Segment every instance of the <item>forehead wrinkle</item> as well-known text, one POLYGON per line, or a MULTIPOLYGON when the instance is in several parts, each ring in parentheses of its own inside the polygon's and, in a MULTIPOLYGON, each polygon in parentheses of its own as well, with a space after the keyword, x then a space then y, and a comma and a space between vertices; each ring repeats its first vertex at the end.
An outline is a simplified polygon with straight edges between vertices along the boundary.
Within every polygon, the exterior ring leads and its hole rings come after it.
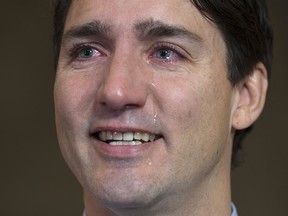
POLYGON ((180 37, 184 37, 195 42, 195 41, 202 44, 203 40, 199 35, 188 30, 184 27, 179 25, 170 25, 158 20, 148 19, 149 20, 140 21, 134 24, 134 28, 137 36, 141 39, 144 39, 150 37, 176 37, 176 36, 180 37))
POLYGON ((106 37, 108 38, 111 33, 111 26, 98 20, 93 20, 93 21, 77 26, 72 27, 65 33, 64 34, 63 38, 66 39, 76 38, 89 37, 93 36, 106 37))

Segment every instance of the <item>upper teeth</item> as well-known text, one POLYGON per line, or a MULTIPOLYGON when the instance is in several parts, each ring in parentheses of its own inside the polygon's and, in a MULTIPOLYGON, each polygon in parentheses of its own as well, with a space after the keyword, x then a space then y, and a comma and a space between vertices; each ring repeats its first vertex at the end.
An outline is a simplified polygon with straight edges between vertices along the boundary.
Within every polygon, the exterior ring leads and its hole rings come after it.
POLYGON ((137 145, 142 144, 142 142, 154 141, 156 139, 156 135, 152 134, 145 133, 141 132, 117 132, 105 131, 101 131, 100 133, 99 131, 98 137, 101 141, 105 141, 103 142, 109 141, 109 144, 114 145, 137 145))

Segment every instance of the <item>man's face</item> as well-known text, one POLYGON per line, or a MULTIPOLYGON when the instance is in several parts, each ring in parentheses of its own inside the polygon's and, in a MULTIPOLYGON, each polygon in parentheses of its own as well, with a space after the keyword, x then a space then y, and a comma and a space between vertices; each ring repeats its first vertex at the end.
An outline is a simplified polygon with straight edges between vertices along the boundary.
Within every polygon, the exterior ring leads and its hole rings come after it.
POLYGON ((235 108, 236 92, 227 79, 226 56, 226 48, 220 33, 215 26, 206 20, 188 0, 137 0, 133 1, 87 0, 78 1, 73 0, 65 26, 55 86, 55 99, 57 131, 61 150, 68 164, 86 191, 107 205, 134 207, 164 200, 168 202, 174 198, 195 196, 208 188, 212 178, 221 178, 226 179, 229 174, 232 138, 231 121, 235 108))

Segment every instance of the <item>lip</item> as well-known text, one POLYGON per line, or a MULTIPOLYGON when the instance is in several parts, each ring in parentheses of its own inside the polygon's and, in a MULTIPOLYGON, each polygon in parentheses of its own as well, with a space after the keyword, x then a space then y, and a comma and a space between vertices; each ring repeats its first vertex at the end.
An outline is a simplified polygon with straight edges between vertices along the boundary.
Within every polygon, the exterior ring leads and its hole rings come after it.
POLYGON ((157 133, 137 128, 130 129, 122 127, 120 128, 118 127, 117 129, 113 127, 104 127, 106 128, 100 127, 102 128, 97 128, 91 131, 90 136, 92 140, 92 142, 96 149, 98 153, 105 157, 119 159, 129 159, 133 158, 142 157, 149 154, 150 151, 153 151, 153 148, 157 148, 162 138, 162 136, 161 136, 157 139, 153 141, 147 142, 140 145, 115 145, 117 146, 110 145, 105 142, 99 139, 94 135, 102 131, 125 132, 139 132, 153 134, 157 134, 157 133))

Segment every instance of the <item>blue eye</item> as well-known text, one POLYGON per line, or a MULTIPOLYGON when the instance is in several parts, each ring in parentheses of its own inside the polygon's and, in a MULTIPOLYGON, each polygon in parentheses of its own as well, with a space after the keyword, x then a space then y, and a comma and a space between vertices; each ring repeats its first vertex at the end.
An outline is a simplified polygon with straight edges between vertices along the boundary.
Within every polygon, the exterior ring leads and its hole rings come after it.
POLYGON ((100 53, 96 50, 92 48, 86 47, 88 48, 84 48, 79 51, 79 53, 78 57, 82 59, 88 59, 93 57, 97 55, 100 55, 100 53))
POLYGON ((164 48, 160 49, 156 52, 156 57, 164 60, 168 60, 173 56, 174 52, 171 50, 164 48))
POLYGON ((149 53, 148 58, 149 62, 153 63, 153 65, 158 66, 165 69, 174 70, 176 67, 187 63, 189 58, 189 54, 187 53, 185 49, 178 45, 170 42, 158 42, 154 44, 153 44, 148 53, 149 53))

